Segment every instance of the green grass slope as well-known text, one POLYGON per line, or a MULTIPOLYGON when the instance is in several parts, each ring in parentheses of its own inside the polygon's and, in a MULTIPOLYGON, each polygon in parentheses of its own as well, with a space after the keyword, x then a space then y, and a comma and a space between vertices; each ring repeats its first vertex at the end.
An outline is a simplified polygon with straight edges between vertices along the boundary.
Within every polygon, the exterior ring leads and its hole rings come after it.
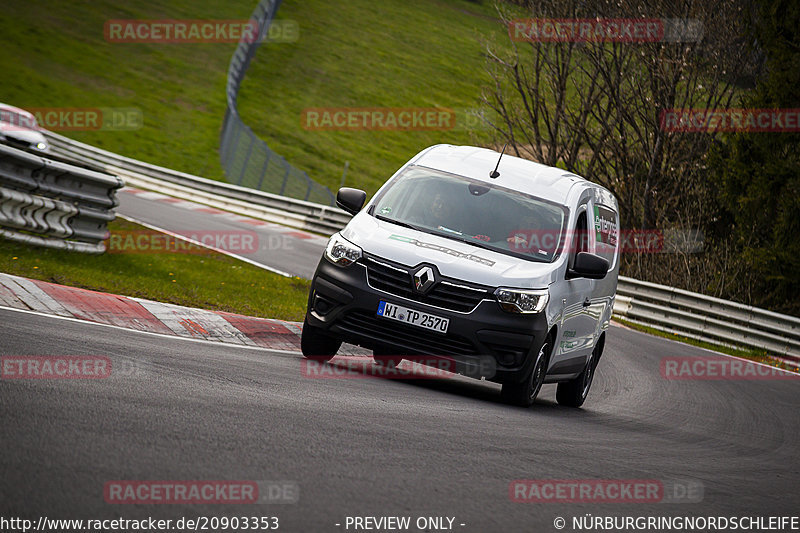
POLYGON ((352 0, 341 4, 320 0, 307 0, 302 2, 283 1, 276 18, 296 20, 301 31, 297 43, 272 43, 260 48, 241 89, 239 103, 241 115, 272 148, 318 181, 335 190, 340 182, 346 161, 350 164, 345 184, 373 192, 402 164, 421 149, 432 144, 480 142, 486 134, 466 123, 464 110, 477 107, 481 89, 489 79, 484 70, 484 38, 504 34, 491 3, 453 0, 352 0), (337 108, 425 108, 438 107, 456 109, 457 127, 446 131, 331 131, 309 130, 302 127, 303 109, 328 107, 337 108))
POLYGON ((247 19, 255 6, 253 0, 172 0, 164 3, 156 0, 116 1, 40 0, 36 2, 5 2, 0 17, 0 68, 4 74, 0 79, 0 101, 26 108, 66 108, 131 107, 140 109, 143 117, 142 129, 130 131, 68 131, 62 133, 72 138, 153 163, 217 179, 223 177, 218 155, 219 133, 225 109, 224 94, 227 68, 235 43, 169 44, 114 43, 105 40, 104 23, 111 19, 247 19))
MULTIPOLYGON (((405 160, 425 146, 441 142, 467 143, 474 139, 459 120, 459 127, 449 131, 311 131, 301 128, 301 110, 311 107, 435 107, 463 109, 475 107, 484 81, 481 37, 503 32, 494 19, 492 3, 461 0, 354 0, 335 4, 324 0, 283 1, 277 18, 295 20, 301 35, 295 43, 271 43, 261 47, 242 88, 240 114, 271 147, 314 179, 336 189, 346 160, 350 162, 347 183, 373 191, 405 160)), ((66 131, 66 136, 142 160, 215 179, 223 178, 218 155, 219 132, 225 109, 224 90, 228 65, 235 43, 175 44, 112 43, 105 40, 104 23, 111 19, 247 19, 257 4, 256 0, 168 0, 109 1, 41 0, 35 3, 6 2, 0 15, 0 102, 31 108, 139 108, 144 120, 143 128, 132 131, 66 131)))

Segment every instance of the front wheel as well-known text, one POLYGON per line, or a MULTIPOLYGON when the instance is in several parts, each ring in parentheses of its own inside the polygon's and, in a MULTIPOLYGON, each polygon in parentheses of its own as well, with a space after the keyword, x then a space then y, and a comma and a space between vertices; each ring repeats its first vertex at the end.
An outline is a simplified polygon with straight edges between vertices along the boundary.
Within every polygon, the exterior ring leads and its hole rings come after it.
POLYGON ((304 320, 301 337, 301 350, 304 356, 309 359, 320 362, 326 362, 335 356, 341 346, 342 341, 328 335, 321 329, 310 325, 304 320))
POLYGON ((560 405, 577 408, 583 405, 588 395, 592 383, 602 347, 602 343, 598 343, 590 355, 583 371, 579 376, 569 382, 559 383, 556 396, 557 401, 560 405))
POLYGON ((538 394, 545 379, 550 352, 551 344, 551 339, 549 336, 545 341, 537 355, 536 361, 530 373, 525 380, 519 383, 514 382, 504 383, 501 390, 501 395, 504 401, 507 403, 524 407, 528 407, 533 404, 538 394))

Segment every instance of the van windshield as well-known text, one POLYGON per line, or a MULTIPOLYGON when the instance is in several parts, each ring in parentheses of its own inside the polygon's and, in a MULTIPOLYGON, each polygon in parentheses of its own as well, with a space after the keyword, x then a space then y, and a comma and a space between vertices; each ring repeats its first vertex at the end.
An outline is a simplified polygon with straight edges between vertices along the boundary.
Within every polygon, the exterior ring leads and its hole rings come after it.
POLYGON ((370 211, 376 218, 467 243, 483 248, 537 262, 551 262, 558 256, 567 212, 566 208, 537 197, 495 185, 419 166, 412 166, 399 175, 375 200, 370 211))

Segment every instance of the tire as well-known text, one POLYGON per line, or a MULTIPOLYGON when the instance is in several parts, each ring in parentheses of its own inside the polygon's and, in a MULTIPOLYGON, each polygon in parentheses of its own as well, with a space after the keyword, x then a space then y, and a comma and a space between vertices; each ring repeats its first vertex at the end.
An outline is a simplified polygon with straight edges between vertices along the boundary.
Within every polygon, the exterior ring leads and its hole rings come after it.
POLYGON ((310 325, 304 320, 301 337, 301 350, 304 356, 309 359, 320 362, 326 362, 335 356, 341 346, 342 341, 326 334, 319 328, 310 325))
POLYGON ((595 347, 587 361, 585 368, 581 374, 571 381, 558 384, 556 397, 558 404, 568 407, 578 408, 583 405, 587 397, 592 384, 596 368, 602 353, 603 343, 599 342, 595 347))
POLYGON ((548 336, 540 349, 533 367, 530 372, 522 382, 510 382, 502 384, 501 396, 506 403, 523 407, 530 407, 534 402, 540 390, 546 376, 548 363, 552 344, 551 337, 548 336))

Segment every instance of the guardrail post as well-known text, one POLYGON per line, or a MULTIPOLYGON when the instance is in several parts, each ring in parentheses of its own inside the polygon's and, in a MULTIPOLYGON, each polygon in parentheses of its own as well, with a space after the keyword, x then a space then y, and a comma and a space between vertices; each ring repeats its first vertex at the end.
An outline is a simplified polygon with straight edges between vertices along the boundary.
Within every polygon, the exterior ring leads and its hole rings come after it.
POLYGON ((227 157, 230 141, 228 134, 228 130, 230 122, 229 120, 230 112, 226 108, 226 112, 224 117, 221 131, 220 152, 220 158, 222 162, 227 161, 227 157))
MULTIPOLYGON (((242 130, 242 126, 240 124, 235 131, 233 140, 231 142, 231 147, 230 158, 234 155, 238 146, 238 141, 242 130)), ((231 163, 228 159, 224 164, 226 172, 229 172, 229 167, 231 163)), ((233 112, 230 113, 233 115, 233 112)))
POLYGON ((289 164, 284 161, 286 165, 286 171, 282 185, 280 191, 279 195, 284 195, 285 188, 288 181, 289 176, 291 168, 289 164))
POLYGON ((256 188, 261 191, 262 184, 267 172, 268 164, 272 154, 272 152, 265 144, 266 154, 264 163, 262 167, 261 174, 258 184, 256 188))
POLYGON ((248 135, 250 136, 250 143, 244 160, 242 164, 242 169, 237 184, 241 185, 245 174, 254 145, 256 140, 256 136, 251 132, 248 131, 248 135))

